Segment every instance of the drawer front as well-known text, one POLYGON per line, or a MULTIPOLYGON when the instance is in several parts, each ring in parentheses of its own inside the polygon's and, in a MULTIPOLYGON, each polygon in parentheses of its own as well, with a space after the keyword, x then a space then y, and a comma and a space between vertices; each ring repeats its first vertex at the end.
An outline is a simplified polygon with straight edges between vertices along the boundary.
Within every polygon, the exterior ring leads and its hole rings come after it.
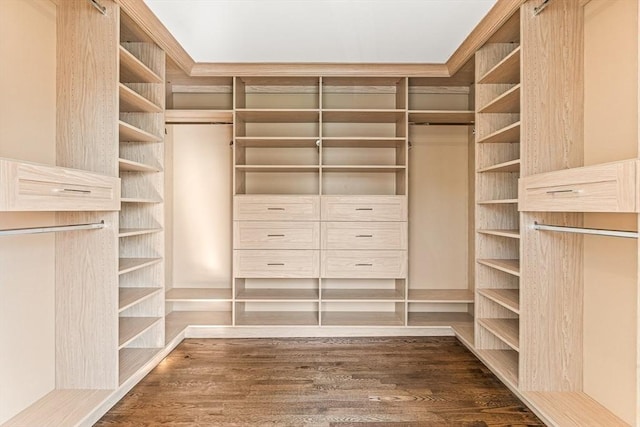
POLYGON ((234 263, 235 277, 242 278, 315 278, 319 276, 319 251, 315 250, 234 250, 234 263))
POLYGON ((120 209, 120 179, 78 170, 2 160, 0 164, 0 175, 2 179, 2 188, 0 196, 0 209, 7 211, 113 211, 120 209))
POLYGON ((234 239, 235 249, 319 249, 319 222, 279 222, 257 221, 234 221, 234 239))
POLYGON ((324 222, 321 227, 322 249, 362 249, 407 250, 407 222, 324 222))
POLYGON ((397 279, 406 278, 407 274, 407 251, 322 251, 322 278, 382 278, 397 279))
POLYGON ((523 178, 519 180, 520 190, 519 211, 593 212, 637 212, 636 191, 636 161, 634 160, 556 171, 523 178))
POLYGON ((318 221, 320 217, 319 200, 319 196, 263 196, 242 195, 234 197, 234 220, 263 221, 318 221))
POLYGON ((407 204, 405 196, 355 196, 351 197, 339 196, 322 196, 321 209, 322 221, 407 221, 407 204))

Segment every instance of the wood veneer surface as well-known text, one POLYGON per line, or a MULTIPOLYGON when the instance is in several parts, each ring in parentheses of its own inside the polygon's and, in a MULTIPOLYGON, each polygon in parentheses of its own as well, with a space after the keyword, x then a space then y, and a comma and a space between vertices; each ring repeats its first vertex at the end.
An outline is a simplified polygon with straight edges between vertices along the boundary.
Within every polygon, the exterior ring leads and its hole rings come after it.
POLYGON ((309 339, 187 339, 95 425, 98 426, 122 425, 133 426, 170 424, 175 425, 290 425, 343 426, 364 423, 371 425, 453 425, 462 426, 517 425, 540 426, 544 425, 485 367, 453 337, 421 337, 417 338, 331 338, 309 339))

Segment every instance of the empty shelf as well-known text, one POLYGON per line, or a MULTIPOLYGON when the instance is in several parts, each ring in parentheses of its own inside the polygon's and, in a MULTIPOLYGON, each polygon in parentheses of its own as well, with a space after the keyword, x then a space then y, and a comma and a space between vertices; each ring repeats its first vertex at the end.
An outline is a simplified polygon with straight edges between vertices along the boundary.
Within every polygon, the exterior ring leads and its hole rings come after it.
POLYGON ((322 314, 322 324, 325 326, 404 326, 404 320, 400 314, 393 312, 356 312, 334 311, 324 311, 322 314))
POLYGON ((163 79, 154 72, 124 47, 120 45, 119 50, 120 72, 120 81, 128 83, 163 83, 163 79))
POLYGON ((316 302, 319 298, 318 289, 245 289, 247 288, 238 290, 236 300, 251 300, 274 301, 303 300, 310 300, 316 302))
POLYGON ((313 148, 317 147, 317 142, 321 139, 318 137, 236 137, 235 143, 237 147, 245 147, 286 148, 292 147, 293 148, 313 148))
POLYGON ((519 351, 519 319, 478 319, 479 324, 485 328, 505 343, 515 351, 519 351))
POLYGON ((119 384, 121 385, 148 363, 148 362, 162 350, 162 348, 124 348, 119 351, 119 384))
POLYGON ((520 264, 518 259, 478 259, 477 262, 483 265, 505 272, 516 276, 520 276, 520 264))
POLYGON ((193 123, 205 123, 209 124, 214 123, 233 123, 233 110, 165 110, 165 123, 170 124, 184 123, 188 124, 193 123))
POLYGON ((476 350, 477 354, 494 373, 503 381, 515 389, 518 385, 519 360, 519 356, 517 352, 510 350, 476 350))
POLYGON ((166 316, 165 321, 165 342, 168 343, 174 339, 189 326, 231 326, 232 322, 232 316, 231 311, 173 311, 166 316))
POLYGON ((477 139, 477 143, 515 143, 520 141, 520 123, 519 121, 502 128, 478 140, 477 139))
POLYGON ((466 346, 472 349, 475 347, 474 326, 473 324, 458 323, 453 325, 451 325, 458 339, 463 342, 466 346))
POLYGON ((158 113, 162 112, 162 108, 120 82, 119 87, 119 106, 120 112, 137 112, 158 113))
POLYGON ((435 124, 472 125, 475 120, 475 115, 474 111, 442 110, 414 110, 409 112, 409 120, 410 124, 427 124, 431 125, 435 124))
POLYGON ((510 310, 516 314, 519 314, 519 289, 479 289, 478 292, 481 295, 510 310))
POLYGON ((477 173, 498 172, 520 172, 520 163, 521 165, 520 159, 517 159, 484 168, 478 170, 477 173))
POLYGON ((511 52, 502 60, 482 76, 477 82, 481 84, 491 84, 514 83, 520 82, 520 57, 521 47, 519 46, 511 52))
POLYGON ((260 123, 308 123, 319 122, 320 111, 316 109, 236 109, 236 119, 241 122, 260 123))
POLYGON ((521 86, 518 84, 493 100, 477 112, 482 113, 516 113, 520 112, 520 92, 521 86))
POLYGON ((409 302, 438 303, 474 303, 474 296, 472 291, 465 289, 458 289, 426 290, 414 289, 409 291, 409 302))
POLYGON ((207 302, 232 301, 232 292, 230 288, 172 288, 166 292, 165 299, 168 302, 207 302))
POLYGON ((138 288, 119 288, 119 311, 122 311, 152 296, 162 291, 162 288, 147 288, 142 287, 138 288))
POLYGON ((473 318, 468 312, 409 312, 408 319, 408 326, 450 327, 456 324, 471 325, 473 324, 473 318))
POLYGON ((518 199, 497 199, 495 200, 486 200, 477 202, 477 204, 482 205, 503 204, 516 204, 518 203, 518 199))
POLYGON ((272 172, 276 173, 287 172, 318 172, 321 168, 317 165, 236 165, 235 168, 237 171, 252 172, 272 172))
POLYGON ((406 144, 406 137, 322 137, 322 143, 323 147, 344 147, 379 148, 393 148, 402 146, 406 144))
POLYGON ((123 348, 152 327, 159 322, 163 318, 157 317, 119 317, 119 348, 123 348))
POLYGON ((396 301, 400 302, 405 300, 404 299, 402 292, 394 289, 322 289, 322 300, 327 301, 331 300, 340 301, 373 301, 377 300, 382 301, 396 301))
POLYGON ((158 142, 162 141, 162 137, 155 135, 134 126, 121 120, 119 122, 119 141, 124 142, 158 142))
POLYGON ((119 170, 127 172, 146 172, 155 173, 161 171, 159 168, 141 163, 125 159, 119 158, 119 170))
POLYGON ((325 109, 322 113, 322 121, 325 123, 395 123, 405 119, 406 110, 388 109, 352 110, 353 109, 325 109))
POLYGON ((280 311, 276 312, 264 311, 245 311, 244 313, 236 312, 236 325, 253 326, 269 325, 270 326, 314 326, 318 325, 318 313, 315 311, 280 311))
POLYGON ((156 233, 162 231, 162 228, 121 228, 119 231, 119 237, 129 237, 133 236, 151 234, 156 233))
POLYGON ((322 165, 322 172, 338 172, 371 173, 394 173, 399 171, 406 170, 406 166, 400 165, 332 165, 322 165))
POLYGON ((161 262, 163 258, 119 258, 119 275, 124 274, 130 272, 153 265, 161 262))
POLYGON ((153 204, 162 203, 162 200, 158 199, 145 198, 139 197, 122 197, 121 200, 122 203, 144 203, 153 204))
POLYGON ((518 230, 511 230, 489 229, 478 229, 477 232, 481 234, 492 235, 511 238, 515 239, 519 239, 520 237, 520 231, 518 230))

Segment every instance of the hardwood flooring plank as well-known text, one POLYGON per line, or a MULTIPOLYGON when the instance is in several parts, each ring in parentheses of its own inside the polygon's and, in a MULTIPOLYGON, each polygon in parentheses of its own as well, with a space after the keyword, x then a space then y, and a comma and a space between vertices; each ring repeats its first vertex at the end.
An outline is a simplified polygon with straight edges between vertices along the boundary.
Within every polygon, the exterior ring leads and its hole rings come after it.
POLYGON ((95 426, 238 426, 271 425, 283 426, 364 427, 464 426, 470 427, 520 425, 537 426, 544 425, 483 365, 453 337, 403 337, 395 338, 189 339, 185 340, 158 366, 101 419, 95 426))

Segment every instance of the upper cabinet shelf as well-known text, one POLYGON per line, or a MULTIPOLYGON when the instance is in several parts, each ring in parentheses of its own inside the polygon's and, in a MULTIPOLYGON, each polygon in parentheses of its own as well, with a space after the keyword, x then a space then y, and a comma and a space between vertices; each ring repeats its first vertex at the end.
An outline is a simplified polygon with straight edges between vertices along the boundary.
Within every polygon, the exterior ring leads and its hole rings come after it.
POLYGON ((120 112, 137 112, 158 113, 162 112, 162 108, 136 92, 122 83, 119 83, 119 92, 120 112))
POLYGON ((520 56, 521 48, 519 46, 487 72, 479 79, 478 83, 483 84, 520 83, 520 56))
POLYGON ((161 83, 163 82, 162 78, 143 63, 124 47, 120 45, 119 49, 120 67, 120 81, 130 83, 161 83))
POLYGON ((470 110, 459 111, 455 110, 414 110, 409 112, 409 124, 430 124, 428 125, 437 124, 451 124, 470 125, 475 122, 474 111, 470 110))
POLYGON ((496 98, 477 112, 481 113, 520 113, 520 84, 518 84, 501 95, 496 98))
POLYGON ((120 209, 120 182, 119 178, 102 175, 82 170, 65 168, 18 161, 9 159, 0 159, 0 211, 115 211, 120 209))
POLYGON ((319 122, 319 109, 236 109, 236 117, 239 122, 261 123, 304 123, 319 122))
POLYGON ((158 142, 163 141, 161 137, 157 136, 138 128, 123 121, 119 121, 119 140, 122 142, 158 142))

